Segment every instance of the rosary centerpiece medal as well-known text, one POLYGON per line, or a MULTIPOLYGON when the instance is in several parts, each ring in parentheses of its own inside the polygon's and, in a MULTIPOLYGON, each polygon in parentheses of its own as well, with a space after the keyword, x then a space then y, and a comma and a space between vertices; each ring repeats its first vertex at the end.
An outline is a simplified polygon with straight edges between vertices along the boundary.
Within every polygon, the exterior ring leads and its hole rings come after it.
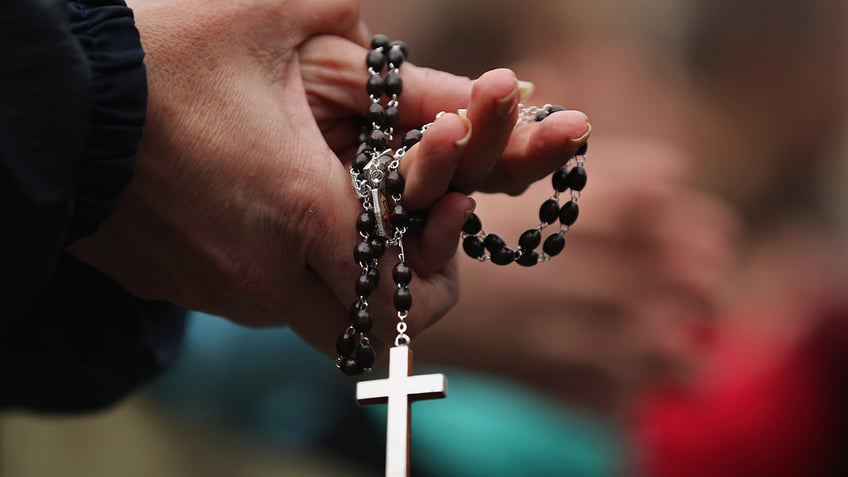
MULTIPOLYGON (((368 299, 380 281, 378 262, 389 249, 397 249, 397 262, 392 272, 395 289, 393 303, 397 313, 397 335, 389 355, 389 374, 386 379, 357 382, 356 399, 362 405, 387 403, 386 476, 405 477, 409 475, 410 435, 410 403, 419 400, 445 398, 447 389, 446 377, 441 374, 413 375, 411 343, 406 321, 413 301, 409 288, 413 273, 406 261, 403 242, 405 234, 418 224, 419 219, 408 212, 401 203, 406 182, 398 170, 405 153, 420 140, 432 123, 406 132, 397 150, 390 147, 399 114, 399 98, 403 89, 400 68, 408 54, 406 45, 398 40, 393 42, 383 35, 375 35, 365 61, 370 75, 366 85, 371 102, 367 112, 369 127, 360 135, 358 149, 350 170, 351 182, 363 208, 357 222, 357 230, 361 238, 352 255, 361 269, 355 284, 357 298, 349 309, 350 326, 338 337, 336 366, 344 373, 353 376, 370 371, 376 357, 367 335, 372 326, 368 299)), ((579 195, 586 182, 584 165, 585 143, 552 178, 554 193, 539 208, 539 224, 523 233, 515 249, 508 247, 501 237, 483 231, 482 223, 476 213, 470 216, 463 228, 462 245, 466 254, 475 259, 502 265, 513 263, 528 267, 548 261, 565 247, 565 235, 577 218, 579 195), (542 231, 549 226, 558 224, 557 229, 542 242, 542 231), (560 205, 562 195, 567 192, 567 202, 560 205)), ((526 107, 520 105, 517 126, 538 121, 565 108, 551 105, 526 107)))

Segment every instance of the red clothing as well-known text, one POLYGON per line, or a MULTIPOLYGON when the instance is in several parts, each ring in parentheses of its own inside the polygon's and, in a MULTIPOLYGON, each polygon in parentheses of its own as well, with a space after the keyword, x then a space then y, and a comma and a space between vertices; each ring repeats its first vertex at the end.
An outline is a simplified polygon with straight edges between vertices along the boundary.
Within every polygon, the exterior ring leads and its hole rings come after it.
POLYGON ((723 376, 702 390, 667 392, 651 400, 644 412, 638 437, 642 453, 644 475, 651 477, 791 477, 848 476, 847 457, 848 415, 844 408, 848 401, 848 313, 827 313, 815 331, 784 357, 753 373, 745 375, 742 367, 734 367, 732 363, 745 363, 745 355, 723 356, 723 376))

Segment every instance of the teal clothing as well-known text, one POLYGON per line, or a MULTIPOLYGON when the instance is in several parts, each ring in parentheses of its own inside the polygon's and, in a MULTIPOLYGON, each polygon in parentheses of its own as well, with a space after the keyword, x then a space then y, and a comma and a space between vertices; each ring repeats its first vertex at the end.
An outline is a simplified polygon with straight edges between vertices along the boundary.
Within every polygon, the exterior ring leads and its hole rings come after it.
MULTIPOLYGON (((286 328, 266 330, 247 329, 217 318, 193 314, 190 319, 182 357, 157 386, 157 399, 183 415, 233 425, 267 447, 310 448, 366 461, 378 476, 384 460, 386 405, 359 407, 355 404, 354 380, 339 373, 331 359, 315 351, 286 328)), ((412 407, 412 464, 414 477, 516 477, 609 477, 617 475, 624 454, 618 432, 608 424, 518 385, 462 370, 438 368, 419 363, 415 373, 442 372, 448 377, 448 398, 417 402, 412 407)), ((386 371, 377 370, 361 379, 381 379, 386 371)))

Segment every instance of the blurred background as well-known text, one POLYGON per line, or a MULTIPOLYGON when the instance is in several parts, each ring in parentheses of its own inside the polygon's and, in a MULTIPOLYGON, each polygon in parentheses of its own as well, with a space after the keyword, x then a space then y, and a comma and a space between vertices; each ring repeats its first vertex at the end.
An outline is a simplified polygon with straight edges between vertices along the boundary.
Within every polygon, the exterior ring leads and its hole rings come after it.
MULTIPOLYGON (((450 381, 449 398, 413 406, 413 476, 551 476, 846 475, 844 398, 848 398, 848 315, 845 311, 848 154, 845 141, 846 81, 845 2, 841 0, 484 0, 410 2, 362 0, 363 15, 372 30, 407 42, 413 63, 474 77, 494 67, 508 67, 537 87, 530 104, 554 103, 587 112, 594 129, 587 162, 589 184, 580 203, 583 210, 562 257, 533 269, 497 269, 461 256, 462 298, 456 310, 415 342, 416 372, 443 371, 450 381)), ((182 358, 166 376, 114 409, 89 417, 0 414, 0 477, 70 476, 382 476, 385 407, 357 408, 353 381, 340 375, 330 359, 311 350, 286 329, 248 330, 212 316, 192 315, 182 358)), ((520 197, 478 196, 478 211, 489 230, 513 238, 532 226, 537 207, 551 192, 546 178, 520 197)))

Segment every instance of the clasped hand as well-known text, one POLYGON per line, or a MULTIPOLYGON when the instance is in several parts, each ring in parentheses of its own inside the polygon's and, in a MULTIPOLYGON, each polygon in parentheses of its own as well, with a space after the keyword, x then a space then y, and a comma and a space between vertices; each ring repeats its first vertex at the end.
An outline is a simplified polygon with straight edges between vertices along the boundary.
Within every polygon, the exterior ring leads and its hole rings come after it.
MULTIPOLYGON (((140 297, 164 300, 254 326, 288 324, 309 343, 329 353, 339 332, 347 326, 347 309, 355 299, 354 282, 359 270, 351 255, 358 238, 354 223, 362 209, 351 187, 348 171, 360 122, 370 101, 366 93, 365 41, 356 0, 249 1, 149 0, 131 3, 146 53, 149 89, 148 117, 134 176, 113 213, 97 233, 75 244, 71 251, 140 297)), ((583 142, 589 125, 581 112, 561 112, 542 122, 514 129, 521 89, 511 70, 491 70, 475 81, 405 63, 401 69, 404 82, 399 129, 410 129, 432 121, 438 112, 468 108, 467 117, 443 114, 404 158, 400 172, 408 179, 403 201, 408 209, 428 212, 425 227, 409 237, 406 255, 416 274, 410 287, 415 301, 408 320, 413 335, 436 321, 456 303, 459 286, 455 255, 460 228, 475 204, 465 195, 475 190, 516 194, 566 161, 583 142)), ((391 304, 391 288, 384 283, 371 298, 376 340, 391 342, 395 318, 391 304)))

